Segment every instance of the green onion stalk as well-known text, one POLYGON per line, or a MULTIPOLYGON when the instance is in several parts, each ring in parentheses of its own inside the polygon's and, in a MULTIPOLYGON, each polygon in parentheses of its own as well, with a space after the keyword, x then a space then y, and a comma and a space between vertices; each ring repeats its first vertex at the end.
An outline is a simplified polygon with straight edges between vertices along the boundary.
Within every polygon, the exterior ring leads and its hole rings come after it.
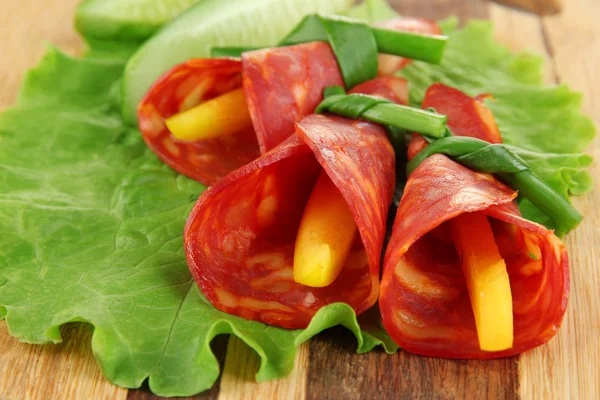
POLYGON ((444 137, 431 143, 411 160, 407 165, 407 174, 410 175, 425 159, 434 154, 445 154, 461 164, 476 171, 496 174, 501 179, 514 189, 519 191, 519 195, 529 200, 555 221, 557 229, 561 232, 567 233, 576 227, 581 221, 583 217, 569 202, 532 171, 531 167, 519 156, 502 144, 491 144, 479 139, 464 137, 444 137))
MULTIPOLYGON (((325 41, 330 44, 336 57, 346 87, 351 88, 365 81, 375 78, 377 74, 377 54, 382 53, 395 55, 437 64, 441 62, 444 49, 448 39, 446 36, 414 33, 372 27, 362 21, 346 18, 313 14, 305 17, 277 46, 284 46, 317 41, 325 41)), ((212 48, 211 55, 215 57, 238 57, 245 51, 255 50, 257 48, 225 47, 225 48, 212 48)))

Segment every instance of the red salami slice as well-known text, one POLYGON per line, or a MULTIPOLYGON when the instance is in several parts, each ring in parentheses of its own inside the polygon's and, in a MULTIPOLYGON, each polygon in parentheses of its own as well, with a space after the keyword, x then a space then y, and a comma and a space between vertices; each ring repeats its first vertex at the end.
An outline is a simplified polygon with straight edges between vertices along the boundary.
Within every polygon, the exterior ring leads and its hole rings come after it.
MULTIPOLYGON (((434 83, 427 90, 422 106, 422 109, 433 108, 439 113, 447 115, 448 119, 448 126, 454 135, 471 137, 487 141, 491 143, 502 143, 501 135, 492 113, 484 103, 485 99, 491 97, 490 95, 480 95, 472 98, 459 90, 440 83, 434 83)), ((427 146, 428 142, 421 136, 414 133, 408 149, 408 158, 411 159, 423 149, 427 146)))
MULTIPOLYGON (((433 34, 437 35, 442 34, 442 32, 438 25, 433 21, 419 18, 400 18, 375 24, 380 27, 395 30, 426 34, 433 34)), ((385 76, 392 75, 409 64, 413 60, 402 57, 385 54, 380 54, 378 62, 378 76, 385 76)))
POLYGON ((395 103, 407 105, 409 100, 408 82, 404 79, 399 79, 398 77, 381 77, 364 82, 354 87, 349 93, 367 93, 374 96, 382 97, 395 102, 395 103))
MULTIPOLYGON (((385 328, 399 345, 408 351, 424 355, 454 358, 493 358, 518 354, 546 342, 557 332, 565 312, 569 291, 569 273, 566 249, 554 233, 542 226, 522 218, 514 200, 516 193, 489 175, 474 172, 441 155, 434 155, 422 163, 409 177, 396 217, 391 238, 385 256, 380 298, 380 307, 385 328), (514 339, 513 348, 498 352, 487 352, 480 350, 471 304, 460 262, 446 222, 465 212, 480 212, 489 216, 495 239, 502 257, 506 262, 513 296, 514 339), (532 248, 539 248, 540 254, 532 258, 530 252, 532 248)), ((453 132, 465 132, 476 137, 486 139, 495 137, 494 125, 487 124, 487 129, 471 130, 482 113, 481 109, 456 106, 455 100, 465 95, 458 96, 455 89, 437 84, 427 92, 424 107, 434 103, 445 110, 454 127, 453 132), (460 115, 464 120, 458 120, 455 115, 460 115)), ((417 134, 413 142, 421 140, 417 134)))
POLYGON ((336 85, 344 86, 335 56, 327 43, 319 42, 312 42, 304 44, 284 47, 263 49, 242 54, 243 72, 243 84, 261 152, 269 151, 295 132, 295 122, 314 111, 323 98, 323 91, 325 87, 336 85))
POLYGON ((305 328, 316 311, 325 305, 336 302, 347 302, 359 314, 373 305, 378 297, 380 255, 385 232, 385 224, 395 182, 394 153, 383 129, 375 124, 328 115, 310 115, 298 122, 295 134, 280 145, 226 177, 203 194, 189 217, 183 238, 190 270, 204 295, 218 309, 241 317, 287 328, 305 328), (324 169, 346 201, 358 227, 359 233, 341 273, 331 285, 323 288, 315 288, 297 284, 293 279, 292 266, 295 240, 304 208, 316 179, 324 169))
POLYGON ((448 116, 448 126, 454 135, 459 136, 467 136, 487 141, 491 143, 501 143, 502 139, 498 128, 492 113, 485 105, 483 101, 486 98, 491 96, 485 95, 472 98, 459 90, 453 88, 439 83, 435 83, 428 88, 422 106, 424 109, 429 108, 434 108, 437 112, 448 116))
POLYGON ((236 134, 208 140, 190 141, 179 140, 170 133, 164 122, 165 118, 191 108, 198 104, 242 86, 241 62, 233 59, 194 59, 173 68, 157 81, 143 99, 138 110, 138 118, 140 130, 146 143, 159 158, 173 169, 191 178, 208 185, 214 183, 232 171, 244 165, 258 157, 259 151, 254 129, 247 129, 236 134))

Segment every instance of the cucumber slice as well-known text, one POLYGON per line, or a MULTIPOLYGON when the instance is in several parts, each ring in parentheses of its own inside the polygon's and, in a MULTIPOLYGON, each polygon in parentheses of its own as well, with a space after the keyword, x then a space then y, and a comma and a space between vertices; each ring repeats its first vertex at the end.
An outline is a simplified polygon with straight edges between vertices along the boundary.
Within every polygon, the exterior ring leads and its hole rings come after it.
POLYGON ((349 9, 344 15, 348 17, 366 21, 372 23, 398 18, 399 14, 388 4, 387 0, 365 0, 365 1, 349 9))
POLYGON ((128 123, 135 124, 137 120, 136 110, 139 102, 154 81, 163 73, 173 66, 194 57, 209 57, 211 47, 240 46, 266 46, 273 45, 282 38, 306 15, 312 13, 334 14, 352 7, 354 0, 203 0, 183 14, 147 42, 143 46, 129 61, 125 69, 123 84, 123 118, 128 123))
POLYGON ((162 26, 193 5, 203 0, 85 0, 77 8, 75 15, 75 27, 83 36, 101 39, 110 39, 143 40, 155 33, 162 26))

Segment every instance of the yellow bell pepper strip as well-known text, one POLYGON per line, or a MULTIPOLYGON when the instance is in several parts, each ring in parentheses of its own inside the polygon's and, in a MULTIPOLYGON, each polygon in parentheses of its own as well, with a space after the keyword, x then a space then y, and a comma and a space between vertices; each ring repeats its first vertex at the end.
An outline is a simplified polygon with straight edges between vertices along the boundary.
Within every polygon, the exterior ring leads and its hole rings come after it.
POLYGON ((303 214, 295 243, 293 271, 294 281, 304 285, 314 287, 324 287, 330 285, 339 275, 351 249, 357 231, 357 227, 353 217, 345 201, 340 192, 323 170, 313 189, 303 214))
POLYGON ((512 297, 511 289, 505 261, 501 257, 489 222, 484 214, 475 212, 462 214, 451 221, 454 244, 460 258, 468 289, 475 320, 480 349, 486 351, 500 351, 511 348, 513 344, 513 320, 512 297))
POLYGON ((251 127, 252 123, 243 88, 239 88, 202 103, 186 111, 173 115, 165 120, 168 129, 177 139, 191 141, 209 139, 233 134, 247 128, 251 127))

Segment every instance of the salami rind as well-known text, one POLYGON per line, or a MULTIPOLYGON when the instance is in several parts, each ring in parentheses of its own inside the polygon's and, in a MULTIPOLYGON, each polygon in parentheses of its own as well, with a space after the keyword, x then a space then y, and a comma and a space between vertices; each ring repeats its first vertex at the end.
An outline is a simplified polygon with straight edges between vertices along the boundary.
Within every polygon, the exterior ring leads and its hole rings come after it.
MULTIPOLYGON (((569 292, 569 277, 568 256, 564 245, 551 231, 540 225, 522 218, 514 199, 517 193, 490 175, 471 171, 442 155, 433 155, 426 160, 410 175, 396 216, 390 241, 385 255, 380 297, 380 307, 384 326, 397 344, 408 351, 423 355, 454 358, 495 358, 518 354, 545 343, 557 332, 565 313, 569 292), (480 350, 470 299, 459 259, 446 222, 465 212, 481 212, 489 217, 499 251, 507 266, 513 301, 514 343, 511 349, 497 352, 487 352, 480 350), (530 253, 531 245, 540 250, 540 258, 535 260, 530 253)), ((427 93, 423 108, 435 103, 447 112, 456 132, 486 140, 495 139, 495 124, 477 125, 472 122, 481 118, 482 110, 472 107, 458 107, 454 100, 458 98, 463 106, 468 102, 452 88, 436 83, 427 93)), ((415 155, 423 140, 419 135, 414 135, 409 158, 415 155)))
POLYGON ((166 127, 164 119, 213 98, 242 86, 242 66, 239 60, 225 59, 194 59, 175 67, 160 78, 141 101, 138 111, 139 126, 143 139, 154 153, 169 166, 179 172, 206 185, 211 185, 232 171, 259 157, 258 143, 253 128, 247 129, 235 134, 213 139, 193 141, 185 141, 175 138, 166 127))
MULTIPOLYGON (((434 21, 418 18, 399 18, 397 19, 377 23, 376 26, 389 29, 403 31, 426 34, 441 35, 442 33, 441 29, 434 21)), ((385 54, 380 54, 378 61, 378 76, 391 76, 404 67, 409 64, 413 60, 403 57, 385 54)))
POLYGON ((261 152, 265 153, 281 143, 295 132, 295 123, 313 111, 323 98, 323 91, 326 87, 335 85, 344 86, 335 55, 328 44, 323 42, 312 42, 304 44, 283 47, 269 48, 242 53, 243 73, 243 84, 261 152))
POLYGON ((310 115, 298 122, 296 133, 280 145, 226 177, 203 194, 191 213, 185 229, 184 244, 190 269, 203 294, 218 309, 241 317, 287 328, 305 328, 319 308, 335 302, 346 302, 359 314, 375 304, 379 290, 379 266, 388 207, 391 202, 395 182, 394 153, 383 128, 376 124, 329 115, 310 115), (304 208, 316 179, 324 169, 346 201, 358 227, 359 233, 341 273, 331 285, 320 289, 301 285, 293 280, 294 243, 304 208))

